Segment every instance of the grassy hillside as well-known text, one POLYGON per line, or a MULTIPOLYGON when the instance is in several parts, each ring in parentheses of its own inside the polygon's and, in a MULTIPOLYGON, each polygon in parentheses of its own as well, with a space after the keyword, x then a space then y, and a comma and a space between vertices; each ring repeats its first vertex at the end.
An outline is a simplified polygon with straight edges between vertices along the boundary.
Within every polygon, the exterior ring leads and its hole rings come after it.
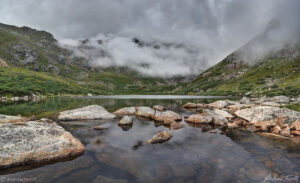
POLYGON ((72 52, 68 50, 58 47, 57 42, 51 34, 44 31, 39 31, 26 27, 18 27, 0 24, 0 59, 2 59, 11 67, 7 68, 0 68, 0 79, 1 83, 0 90, 0 95, 25 95, 37 92, 44 94, 56 94, 60 93, 79 94, 93 93, 94 94, 144 94, 167 93, 171 92, 174 87, 170 82, 160 78, 150 77, 143 76, 136 72, 125 68, 94 68, 89 65, 87 60, 83 58, 73 57, 72 52))
MULTIPOLYGON (((239 56, 234 53, 229 56, 215 66, 202 73, 199 77, 184 87, 180 87, 177 92, 188 94, 226 95, 245 95, 260 96, 264 95, 269 96, 280 95, 295 96, 300 95, 300 58, 290 55, 284 55, 288 50, 282 50, 274 55, 275 54, 270 55, 250 66, 240 59, 239 56)), ((288 52, 298 52, 293 49, 288 52)))

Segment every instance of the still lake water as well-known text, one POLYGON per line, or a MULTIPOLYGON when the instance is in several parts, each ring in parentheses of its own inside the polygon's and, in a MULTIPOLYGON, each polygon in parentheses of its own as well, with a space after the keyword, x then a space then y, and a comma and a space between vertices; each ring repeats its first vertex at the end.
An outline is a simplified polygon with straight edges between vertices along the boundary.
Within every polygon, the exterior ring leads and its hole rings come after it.
MULTIPOLYGON (((55 163, 38 167, 25 167, 0 171, 0 182, 36 182, 40 183, 49 182, 60 182, 75 183, 92 182, 96 183, 109 182, 174 182, 179 183, 200 182, 262 182, 266 180, 282 179, 287 182, 298 182, 300 171, 300 145, 285 140, 271 139, 243 130, 233 130, 223 135, 218 128, 216 133, 209 133, 215 127, 209 126, 193 126, 182 121, 186 128, 175 130, 171 130, 159 123, 136 117, 132 128, 121 129, 117 124, 118 120, 105 120, 66 122, 58 123, 80 140, 86 147, 86 153, 73 160, 55 163), (162 129, 168 131, 174 135, 172 139, 165 143, 152 145, 145 142, 162 129), (94 131, 93 127, 102 124, 109 129, 103 131, 94 131)), ((59 111, 81 107, 93 104, 103 105, 110 113, 122 107, 135 106, 152 106, 156 104, 164 105, 168 109, 183 115, 195 113, 184 109, 180 106, 188 102, 197 102, 208 103, 221 99, 209 97, 153 96, 118 96, 112 97, 105 96, 103 97, 78 97, 52 98, 33 104, 21 104, 0 105, 0 114, 16 115, 20 114, 27 116, 48 117, 54 119, 59 111)))

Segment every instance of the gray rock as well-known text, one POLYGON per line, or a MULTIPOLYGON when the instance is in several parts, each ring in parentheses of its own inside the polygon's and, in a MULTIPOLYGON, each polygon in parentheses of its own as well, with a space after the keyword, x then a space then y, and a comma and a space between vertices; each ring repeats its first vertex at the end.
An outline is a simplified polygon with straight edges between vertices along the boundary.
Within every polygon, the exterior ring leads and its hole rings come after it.
POLYGON ((133 118, 130 116, 124 116, 119 122, 118 124, 121 125, 132 125, 133 123, 133 118))
POLYGON ((192 114, 194 115, 190 115, 187 119, 186 117, 185 121, 191 123, 197 123, 195 124, 201 123, 205 124, 212 123, 213 121, 213 117, 209 116, 205 116, 202 114, 192 114))
POLYGON ((284 96, 277 96, 270 98, 271 103, 272 102, 281 103, 289 103, 290 101, 290 99, 288 97, 284 96))
POLYGON ((217 109, 213 109, 213 112, 219 115, 224 117, 225 118, 233 118, 233 116, 229 113, 226 111, 217 109))
POLYGON ((231 111, 236 111, 242 109, 254 107, 254 104, 238 104, 234 105, 230 105, 226 107, 231 111))
POLYGON ((60 112, 57 118, 58 120, 62 121, 66 121, 85 120, 104 119, 112 119, 116 117, 117 116, 113 114, 108 112, 106 109, 101 106, 96 105, 93 105, 89 106, 77 109, 60 112))
POLYGON ((12 121, 16 121, 24 119, 24 117, 17 116, 13 116, 3 115, 0 114, 0 124, 3 123, 11 122, 12 121))
POLYGON ((153 109, 159 111, 164 111, 165 109, 165 107, 160 105, 155 105, 154 104, 153 109))
POLYGON ((251 102, 251 101, 248 97, 244 97, 239 101, 243 104, 250 104, 251 102))
POLYGON ((122 108, 114 112, 113 113, 117 115, 134 115, 136 111, 135 107, 124 107, 126 108, 122 108))
MULTIPOLYGON (((228 121, 223 115, 217 114, 219 113, 223 113, 219 111, 222 111, 217 109, 218 111, 218 113, 215 112, 215 109, 214 111, 207 109, 205 109, 204 113, 208 116, 209 116, 213 119, 213 123, 217 125, 222 125, 228 123, 228 121)), ((225 111, 224 111, 224 112, 228 113, 225 111)))
POLYGON ((257 107, 249 108, 236 111, 235 114, 239 117, 244 119, 252 123, 264 121, 268 121, 275 120, 279 117, 282 117, 287 118, 290 123, 300 119, 300 112, 299 112, 284 108, 273 107, 267 106, 259 106, 257 107))
POLYGON ((0 57, 0 67, 9 67, 7 63, 2 59, 0 57))
POLYGON ((209 107, 214 108, 222 109, 223 108, 230 104, 228 101, 218 101, 208 104, 209 107))
POLYGON ((153 119, 155 114, 155 110, 151 109, 153 108, 147 107, 141 106, 143 107, 136 107, 136 111, 135 114, 136 116, 148 118, 153 119))
POLYGON ((36 62, 38 57, 38 55, 36 51, 32 50, 33 49, 27 46, 21 45, 16 45, 13 47, 16 52, 16 55, 14 55, 15 59, 20 61, 22 64, 23 65, 32 64, 36 62))
POLYGON ((265 102, 260 105, 265 106, 277 107, 281 107, 279 106, 281 105, 275 102, 265 102))
POLYGON ((178 114, 172 111, 163 111, 165 112, 156 111, 154 116, 154 120, 157 121, 177 121, 182 120, 182 117, 178 114))
POLYGON ((79 156, 84 153, 85 149, 81 142, 75 138, 70 133, 66 131, 55 123, 50 120, 41 120, 37 121, 32 121, 21 123, 8 123, 0 124, 0 168, 8 168, 17 166, 21 165, 36 164, 62 159, 79 156))
POLYGON ((190 103, 190 102, 185 104, 184 103, 183 108, 205 108, 208 106, 206 104, 202 104, 198 103, 200 104, 190 103))

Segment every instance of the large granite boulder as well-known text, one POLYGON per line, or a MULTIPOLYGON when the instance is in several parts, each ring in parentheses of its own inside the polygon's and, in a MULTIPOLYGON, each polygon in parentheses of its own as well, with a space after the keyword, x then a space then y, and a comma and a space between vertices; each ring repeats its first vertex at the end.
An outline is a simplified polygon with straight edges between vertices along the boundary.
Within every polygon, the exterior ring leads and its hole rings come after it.
POLYGON ((24 122, 14 123, 4 123, 0 124, 0 169, 14 167, 22 165, 36 164, 40 164, 57 160, 75 157, 80 155, 85 152, 85 148, 83 144, 69 133, 52 121, 44 119, 44 120, 24 122))
POLYGON ((136 111, 135 114, 136 116, 148 118, 153 119, 155 114, 155 110, 151 109, 153 108, 147 107, 141 106, 143 107, 136 107, 136 111))
POLYGON ((114 112, 113 113, 117 115, 134 115, 136 111, 135 107, 124 107, 126 108, 122 108, 114 112))
POLYGON ((235 114, 239 117, 244 119, 250 122, 250 123, 254 123, 264 121, 268 121, 275 120, 278 118, 286 118, 288 123, 291 123, 295 121, 300 119, 300 112, 299 112, 284 108, 273 107, 267 106, 259 106, 257 107, 243 109, 236 111, 235 114))
POLYGON ((101 106, 96 105, 93 105, 89 106, 72 110, 71 110, 60 112, 57 118, 58 120, 62 121, 66 121, 85 120, 106 119, 112 119, 116 117, 116 115, 108 112, 106 109, 101 106))

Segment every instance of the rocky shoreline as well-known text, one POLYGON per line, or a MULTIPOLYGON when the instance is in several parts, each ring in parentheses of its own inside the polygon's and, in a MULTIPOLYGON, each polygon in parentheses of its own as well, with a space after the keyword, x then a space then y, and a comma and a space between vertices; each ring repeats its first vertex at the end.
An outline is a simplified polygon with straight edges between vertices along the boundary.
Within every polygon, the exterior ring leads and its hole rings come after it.
POLYGON ((3 97, 5 96, 1 97, 0 95, 0 103, 18 102, 38 102, 46 98, 46 96, 32 94, 31 96, 26 96, 28 95, 24 96, 20 97, 21 96, 9 97, 3 97))
MULTIPOLYGON (((199 103, 187 103, 183 105, 183 109, 189 111, 190 115, 182 116, 160 105, 155 105, 152 107, 143 106, 122 108, 112 113, 108 112, 104 107, 96 105, 88 106, 72 110, 63 111, 59 113, 56 120, 68 122, 69 121, 105 120, 111 121, 116 119, 119 121, 116 125, 120 126, 125 131, 130 129, 134 124, 134 118, 146 118, 152 120, 165 126, 170 131, 160 131, 153 134, 153 137, 149 137, 147 143, 151 144, 162 143, 168 141, 173 137, 172 130, 178 130, 185 127, 184 122, 190 126, 197 125, 209 125, 219 129, 218 131, 223 134, 236 128, 241 128, 268 136, 293 139, 294 138, 300 139, 300 112, 294 111, 283 107, 292 103, 299 103, 300 98, 293 99, 283 96, 269 98, 243 98, 237 101, 227 100, 220 100, 209 104, 199 103)), ((0 115, 0 169, 10 168, 19 166, 45 163, 79 156, 85 152, 85 147, 81 142, 66 131, 55 122, 48 119, 44 119, 36 120, 35 117, 27 118, 20 116, 12 116, 0 115)), ((100 125, 94 127, 94 130, 108 130, 104 127, 100 125)), ((210 133, 216 133, 218 130, 211 130, 210 133)))
POLYGON ((201 109, 204 111, 190 116, 189 115, 185 121, 193 123, 211 124, 218 125, 223 129, 243 128, 255 132, 270 136, 288 138, 300 137, 300 112, 294 111, 283 107, 292 103, 299 103, 300 98, 291 100, 287 97, 283 96, 278 96, 270 98, 252 98, 252 99, 245 97, 238 101, 232 101, 228 100, 220 101, 208 104, 201 104, 187 103, 182 107, 189 109, 201 109))

